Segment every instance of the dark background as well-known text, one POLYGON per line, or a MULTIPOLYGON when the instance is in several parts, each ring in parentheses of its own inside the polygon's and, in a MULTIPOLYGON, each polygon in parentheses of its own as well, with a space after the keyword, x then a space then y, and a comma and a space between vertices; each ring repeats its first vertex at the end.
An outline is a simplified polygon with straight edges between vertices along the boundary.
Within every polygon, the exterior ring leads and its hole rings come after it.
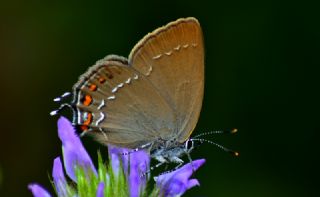
MULTIPOLYGON (((1 89, 0 102, 1 106, 0 117, 1 122, 0 133, 0 196, 32 196, 27 189, 28 182, 39 182, 52 192, 48 176, 51 172, 53 158, 61 154, 60 142, 57 137, 56 126, 57 117, 50 117, 49 112, 58 106, 51 100, 71 88, 81 74, 97 60, 110 53, 127 56, 134 44, 147 33, 162 25, 181 17, 194 16, 200 21, 204 33, 206 52, 206 78, 205 93, 202 112, 195 133, 218 129, 228 130, 235 127, 239 129, 239 133, 235 135, 213 136, 213 140, 226 146, 240 151, 241 156, 236 158, 210 145, 203 146, 192 154, 192 158, 206 158, 207 162, 196 174, 202 185, 187 192, 188 196, 319 196, 319 112, 319 57, 320 47, 319 6, 310 2, 258 1, 186 1, 116 1, 91 2, 81 3, 77 1, 59 1, 47 3, 40 1, 0 1, 0 79, 1 89)), ((85 139, 88 148, 95 154, 96 145, 89 139, 85 139)))

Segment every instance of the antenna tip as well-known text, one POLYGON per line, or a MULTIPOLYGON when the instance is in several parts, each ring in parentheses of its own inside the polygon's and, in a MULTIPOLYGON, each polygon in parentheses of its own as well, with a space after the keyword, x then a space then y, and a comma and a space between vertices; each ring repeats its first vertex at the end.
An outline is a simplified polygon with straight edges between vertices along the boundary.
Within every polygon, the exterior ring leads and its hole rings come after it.
POLYGON ((236 129, 231 130, 231 132, 232 134, 238 132, 238 129, 234 128, 236 129))

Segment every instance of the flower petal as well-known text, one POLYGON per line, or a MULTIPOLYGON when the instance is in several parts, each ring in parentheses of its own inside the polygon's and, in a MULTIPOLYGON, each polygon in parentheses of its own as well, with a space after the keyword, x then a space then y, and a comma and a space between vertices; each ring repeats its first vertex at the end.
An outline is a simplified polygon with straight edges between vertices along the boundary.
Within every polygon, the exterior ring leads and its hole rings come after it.
POLYGON ((105 182, 100 182, 97 189, 96 197, 104 197, 104 187, 105 189, 104 185, 105 186, 104 183, 105 182))
POLYGON ((58 158, 54 159, 53 169, 52 171, 53 181, 58 195, 61 196, 67 196, 68 194, 66 188, 67 180, 66 182, 65 176, 63 170, 62 164, 60 158, 61 157, 56 157, 58 158))
POLYGON ((121 153, 125 153, 129 151, 128 149, 122 148, 117 147, 112 145, 108 145, 108 150, 109 160, 111 161, 111 165, 114 173, 117 174, 119 173, 120 167, 120 157, 122 161, 121 160, 124 170, 124 172, 128 172, 128 157, 125 157, 121 156, 121 153))
POLYGON ((142 177, 141 175, 146 172, 148 171, 150 164, 150 155, 143 150, 141 150, 130 154, 130 167, 129 184, 130 194, 132 197, 136 196, 140 196, 141 191, 145 190, 147 179, 149 177, 142 177))
POLYGON ((196 179, 193 179, 189 180, 187 185, 187 189, 190 189, 195 186, 200 186, 200 184, 198 180, 196 179))
POLYGON ((140 192, 144 189, 146 185, 147 177, 141 177, 140 175, 148 170, 150 163, 150 158, 149 154, 142 150, 134 152, 130 149, 123 148, 119 148, 114 146, 109 145, 108 147, 109 155, 109 159, 111 159, 111 162, 113 170, 116 174, 118 172, 120 165, 120 161, 119 157, 121 158, 122 166, 123 164, 124 171, 127 176, 129 185, 130 195, 131 196, 140 196, 140 192), (131 154, 127 155, 121 155, 121 153, 129 153, 127 152, 132 152, 131 154), (128 169, 128 164, 130 167, 130 169, 128 169))
POLYGON ((51 195, 41 186, 37 184, 29 184, 28 187, 29 191, 30 189, 34 197, 51 197, 51 195))
POLYGON ((199 159, 185 165, 182 167, 172 172, 161 175, 155 178, 157 185, 160 189, 161 193, 165 196, 178 196, 182 195, 185 191, 195 186, 195 185, 199 185, 199 182, 195 179, 193 179, 189 180, 189 179, 193 173, 195 171, 206 162, 205 161, 204 159, 199 159))
POLYGON ((77 182, 75 172, 75 165, 79 165, 88 170, 91 170, 97 176, 97 172, 93 164, 91 159, 82 144, 79 138, 75 133, 75 131, 71 123, 67 118, 61 117, 58 121, 58 133, 59 137, 62 142, 62 148, 63 152, 64 164, 66 171, 68 175, 73 181, 77 182))

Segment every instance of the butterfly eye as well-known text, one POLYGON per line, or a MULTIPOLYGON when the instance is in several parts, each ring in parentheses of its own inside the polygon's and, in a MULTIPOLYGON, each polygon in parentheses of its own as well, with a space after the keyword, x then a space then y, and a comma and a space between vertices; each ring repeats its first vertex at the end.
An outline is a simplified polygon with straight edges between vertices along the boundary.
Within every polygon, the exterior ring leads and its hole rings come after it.
POLYGON ((194 141, 188 140, 185 142, 185 146, 186 150, 189 150, 194 148, 194 141))

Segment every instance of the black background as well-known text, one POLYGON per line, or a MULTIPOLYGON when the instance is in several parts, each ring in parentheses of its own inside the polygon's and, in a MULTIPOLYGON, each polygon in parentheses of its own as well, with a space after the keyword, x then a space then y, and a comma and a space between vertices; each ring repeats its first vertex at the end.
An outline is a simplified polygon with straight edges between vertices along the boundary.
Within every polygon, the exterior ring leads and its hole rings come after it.
MULTIPOLYGON (((240 151, 241 156, 236 158, 210 145, 204 145, 192 154, 192 158, 206 158, 206 164, 195 174, 202 186, 187 191, 187 196, 318 196, 319 158, 318 148, 320 127, 319 122, 319 37, 319 6, 312 2, 276 1, 181 1, 103 1, 99 2, 59 1, 45 3, 41 1, 0 1, 0 82, 1 86, 0 101, 1 106, 0 117, 1 122, 0 133, 0 196, 32 196, 27 189, 27 183, 38 182, 53 192, 47 175, 51 173, 53 159, 62 153, 56 130, 56 117, 50 117, 49 112, 57 107, 52 99, 71 88, 81 74, 97 60, 108 54, 128 55, 133 45, 147 33, 162 25, 181 17, 194 16, 200 21, 204 33, 206 53, 205 93, 202 112, 195 133, 219 129, 227 130, 236 127, 240 131, 235 135, 213 136, 213 140, 226 146, 240 151)), ((97 145, 89 139, 85 139, 85 143, 94 155, 97 145)))

